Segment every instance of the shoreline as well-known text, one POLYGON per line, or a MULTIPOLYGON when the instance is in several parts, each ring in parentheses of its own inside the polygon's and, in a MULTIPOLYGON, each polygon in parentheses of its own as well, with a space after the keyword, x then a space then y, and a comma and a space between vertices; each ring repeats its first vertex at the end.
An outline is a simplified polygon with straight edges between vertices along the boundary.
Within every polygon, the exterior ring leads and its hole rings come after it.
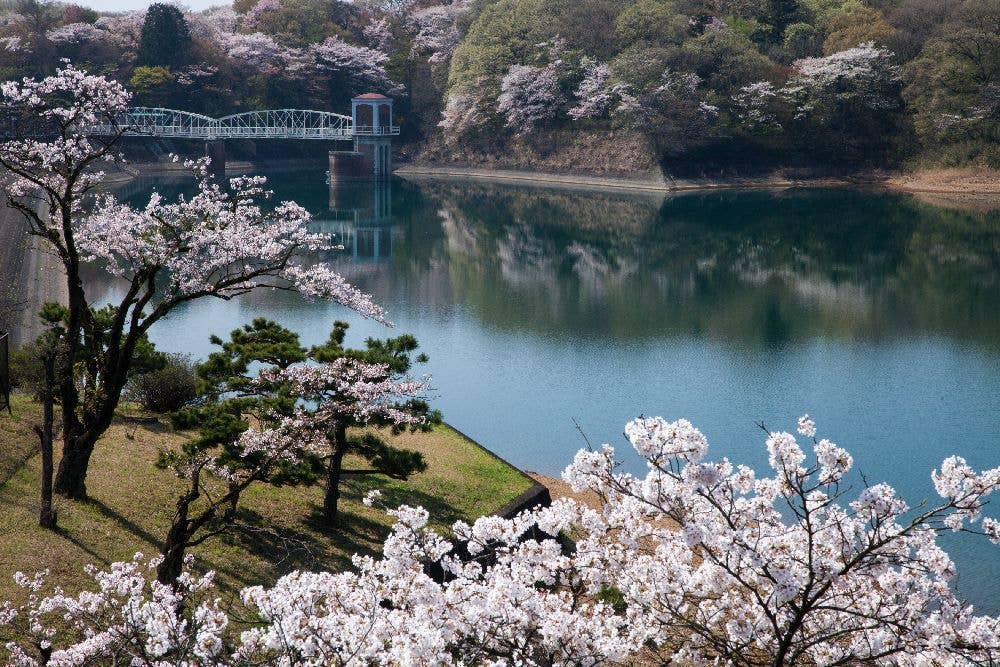
POLYGON ((410 180, 437 179, 474 180, 492 182, 507 182, 527 185, 620 190, 643 192, 695 192, 699 191, 806 188, 869 188, 900 193, 954 196, 960 200, 968 197, 972 203, 993 202, 1000 207, 1000 171, 971 169, 952 169, 928 170, 898 174, 864 174, 853 177, 813 177, 791 178, 776 174, 771 176, 715 179, 677 179, 648 174, 598 176, 594 175, 525 170, 480 168, 443 165, 403 163, 393 170, 393 174, 410 180))
POLYGON ((510 182, 527 185, 567 187, 585 189, 608 189, 655 193, 745 189, 784 189, 798 187, 849 187, 855 184, 845 179, 837 178, 794 179, 777 176, 756 178, 708 179, 668 179, 661 175, 639 174, 632 176, 601 176, 540 171, 460 167, 441 165, 422 165, 402 164, 392 171, 394 175, 413 180, 442 178, 478 180, 492 182, 510 182))
MULTIPOLYGON (((410 180, 433 179, 461 179, 528 185, 583 189, 603 189, 658 193, 722 190, 748 190, 806 188, 867 188, 918 195, 936 195, 969 198, 972 203, 994 202, 1000 207, 1000 170, 973 168, 928 169, 911 172, 885 173, 876 171, 850 176, 814 176, 790 177, 778 172, 765 176, 713 178, 674 178, 658 173, 645 173, 606 175, 539 170, 457 166, 444 164, 401 162, 392 170, 392 174, 410 180)), ((137 162, 127 164, 128 168, 109 175, 107 183, 119 183, 142 177, 187 172, 182 163, 164 162, 137 162)), ((282 169, 319 168, 323 162, 309 159, 297 158, 286 160, 232 160, 227 163, 227 173, 246 173, 254 169, 282 169)))

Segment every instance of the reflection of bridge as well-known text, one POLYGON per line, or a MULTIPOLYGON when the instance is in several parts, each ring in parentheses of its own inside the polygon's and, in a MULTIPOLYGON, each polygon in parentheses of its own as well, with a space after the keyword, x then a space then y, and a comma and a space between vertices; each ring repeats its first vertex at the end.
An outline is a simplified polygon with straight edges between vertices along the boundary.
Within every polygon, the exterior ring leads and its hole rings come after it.
POLYGON ((87 127, 87 133, 96 136, 114 135, 121 130, 130 135, 215 141, 226 139, 294 139, 319 140, 353 140, 357 137, 390 136, 399 135, 399 127, 391 125, 355 125, 353 117, 330 112, 290 109, 252 111, 215 118, 190 112, 162 108, 134 107, 117 117, 114 124, 109 123, 87 127))

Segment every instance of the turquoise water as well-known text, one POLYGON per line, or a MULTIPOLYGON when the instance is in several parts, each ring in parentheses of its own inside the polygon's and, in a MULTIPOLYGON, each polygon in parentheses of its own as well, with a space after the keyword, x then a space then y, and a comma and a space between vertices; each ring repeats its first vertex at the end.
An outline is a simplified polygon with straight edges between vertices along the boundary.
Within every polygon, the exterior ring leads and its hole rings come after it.
MULTIPOLYGON (((434 403, 449 422, 522 468, 556 475, 586 441, 616 444, 628 469, 642 471, 620 433, 628 420, 640 414, 690 419, 709 437, 712 453, 764 469, 767 454, 756 421, 789 431, 804 411, 815 416, 822 434, 848 448, 868 480, 891 482, 911 503, 935 496, 929 473, 948 454, 960 453, 976 468, 1000 466, 1000 213, 945 210, 903 196, 842 190, 692 194, 672 198, 447 182, 407 183, 329 191, 320 172, 272 174, 278 199, 296 199, 316 214, 316 228, 337 235, 347 250, 325 257, 388 309, 394 332, 338 308, 279 292, 259 293, 235 300, 194 302, 151 332, 159 348, 204 356, 211 349, 207 338, 264 315, 298 330, 307 344, 322 341, 336 318, 352 321, 351 340, 411 331, 430 356, 434 403)), ((973 536, 945 541, 959 565, 961 591, 982 610, 1000 613, 1000 548, 973 536)), ((139 198, 151 185, 128 186, 139 198)), ((160 182, 161 192, 186 187, 160 182)))

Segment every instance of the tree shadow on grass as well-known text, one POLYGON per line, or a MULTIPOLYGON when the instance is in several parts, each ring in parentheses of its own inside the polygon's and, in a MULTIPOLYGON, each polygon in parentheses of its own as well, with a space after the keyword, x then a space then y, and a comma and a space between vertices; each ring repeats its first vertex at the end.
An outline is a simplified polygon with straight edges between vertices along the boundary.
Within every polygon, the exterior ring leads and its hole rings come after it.
POLYGON ((108 566, 112 563, 108 558, 98 553, 92 548, 64 528, 57 526, 54 532, 61 537, 71 543, 84 552, 93 559, 93 564, 99 564, 104 566, 108 566))
POLYGON ((401 505, 418 506, 422 507, 429 512, 431 523, 449 527, 456 521, 470 519, 452 505, 438 496, 432 495, 425 492, 399 485, 380 486, 376 478, 369 478, 367 482, 359 478, 350 480, 343 485, 343 497, 359 502, 366 492, 373 489, 377 489, 381 492, 378 501, 379 505, 389 508, 395 508, 401 505))
POLYGON ((113 521, 138 538, 158 549, 162 547, 163 541, 163 536, 158 536, 154 535, 100 500, 93 498, 89 498, 87 502, 92 507, 98 511, 102 516, 113 521))

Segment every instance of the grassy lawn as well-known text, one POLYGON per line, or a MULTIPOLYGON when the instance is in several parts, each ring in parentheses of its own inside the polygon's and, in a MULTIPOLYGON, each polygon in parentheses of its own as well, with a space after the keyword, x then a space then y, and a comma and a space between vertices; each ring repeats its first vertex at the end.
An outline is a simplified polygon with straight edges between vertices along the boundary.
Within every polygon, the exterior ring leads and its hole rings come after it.
MULTIPOLYGON (((531 487, 531 480, 499 461, 448 426, 441 426, 428 433, 404 434, 395 438, 396 443, 424 453, 429 469, 403 482, 372 476, 350 477, 343 487, 341 524, 331 529, 320 520, 322 488, 256 486, 246 493, 240 522, 248 528, 211 539, 193 550, 198 570, 215 570, 223 593, 231 593, 243 586, 269 582, 293 569, 342 569, 350 566, 350 554, 377 551, 392 522, 381 510, 363 506, 360 498, 371 488, 383 489, 382 501, 390 507, 403 503, 426 506, 436 527, 446 528, 456 519, 470 520, 495 511, 531 487)), ((101 565, 129 558, 137 551, 154 556, 168 528, 182 483, 169 472, 157 470, 153 464, 159 448, 175 447, 188 436, 163 426, 115 425, 95 448, 88 480, 89 501, 83 504, 57 499, 59 533, 37 528, 40 459, 36 454, 19 467, 26 454, 38 448, 31 429, 39 407, 22 396, 14 401, 14 416, 0 415, 0 473, 9 469, 10 478, 0 488, 0 599, 20 598, 10 575, 17 571, 51 570, 50 580, 73 592, 89 582, 82 569, 86 563, 101 565)))
POLYGON ((11 394, 11 411, 0 411, 0 485, 17 472, 27 459, 38 451, 39 441, 33 430, 33 425, 41 423, 41 405, 24 395, 11 394))

